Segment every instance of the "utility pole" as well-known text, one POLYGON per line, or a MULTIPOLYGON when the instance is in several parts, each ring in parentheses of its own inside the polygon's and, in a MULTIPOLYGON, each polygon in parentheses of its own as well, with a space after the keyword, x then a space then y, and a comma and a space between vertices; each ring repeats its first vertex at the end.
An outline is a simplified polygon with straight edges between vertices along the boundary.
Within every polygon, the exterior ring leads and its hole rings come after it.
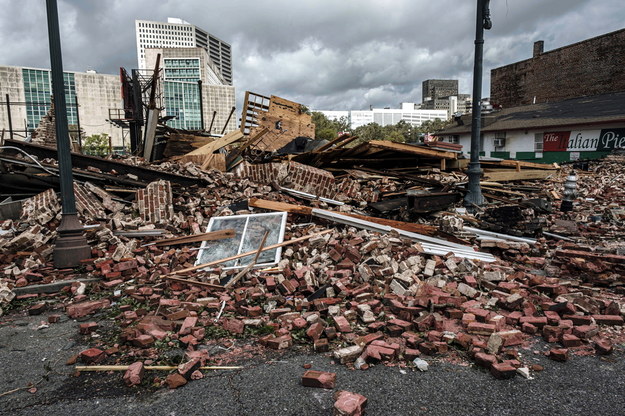
POLYGON ((490 0, 477 0, 476 32, 475 41, 474 73, 473 84, 472 118, 471 137, 470 161, 467 173, 469 178, 468 185, 468 191, 465 197, 465 205, 469 211, 474 212, 476 207, 483 204, 483 198, 480 185, 481 171, 480 163, 479 159, 481 135, 481 106, 482 74, 483 49, 484 39, 483 37, 484 29, 489 30, 493 26, 490 17, 489 4, 490 0))
POLYGON ((91 250, 83 233, 83 228, 77 216, 73 183, 72 164, 68 128, 66 102, 64 88, 63 72, 57 4, 56 0, 46 0, 50 54, 51 62, 52 89, 55 102, 54 108, 60 183, 62 214, 61 222, 57 230, 58 235, 53 253, 54 265, 58 268, 74 267, 79 265, 82 260, 90 258, 91 250))

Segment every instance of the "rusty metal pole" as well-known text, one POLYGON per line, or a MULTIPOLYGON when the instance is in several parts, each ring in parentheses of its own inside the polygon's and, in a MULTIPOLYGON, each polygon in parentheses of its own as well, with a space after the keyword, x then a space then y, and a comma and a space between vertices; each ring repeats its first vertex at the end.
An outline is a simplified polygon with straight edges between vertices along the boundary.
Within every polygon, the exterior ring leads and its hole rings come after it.
POLYGON ((476 32, 474 66, 472 115, 470 163, 467 171, 468 179, 467 193, 465 196, 465 205, 470 212, 475 211, 476 206, 483 205, 483 198, 480 185, 481 171, 479 158, 481 133, 481 105, 483 46, 484 42, 483 34, 485 29, 489 30, 492 26, 489 9, 489 0, 477 0, 476 32))
POLYGON ((10 139, 13 140, 13 127, 11 113, 9 94, 6 94, 6 99, 7 113, 9 129, 10 139))
POLYGON ((53 253, 54 266, 58 268, 74 267, 80 265, 81 260, 90 258, 91 250, 83 233, 83 228, 77 216, 73 182, 72 165, 68 127, 61 52, 57 4, 56 0, 46 0, 51 65, 52 87, 55 104, 54 108, 61 195, 62 215, 61 223, 57 229, 58 235, 53 253))

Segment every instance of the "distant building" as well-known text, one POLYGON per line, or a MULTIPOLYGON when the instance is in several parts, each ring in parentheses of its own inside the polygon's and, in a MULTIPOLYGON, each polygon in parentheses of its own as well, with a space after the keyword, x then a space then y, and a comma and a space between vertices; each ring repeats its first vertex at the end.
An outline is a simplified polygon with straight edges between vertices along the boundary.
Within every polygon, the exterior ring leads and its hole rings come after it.
POLYGON ((331 119, 338 119, 346 115, 352 129, 374 122, 381 126, 394 125, 403 120, 413 126, 418 127, 425 121, 438 119, 443 120, 447 120, 447 111, 443 110, 427 110, 419 109, 415 103, 401 103, 401 108, 396 109, 384 108, 373 108, 369 110, 331 111, 318 110, 331 119))
MULTIPOLYGON (((575 98, 562 101, 514 107, 483 114, 480 143, 481 155, 489 157, 524 160, 542 163, 547 163, 597 158, 606 155, 614 150, 625 150, 625 92, 575 98)), ((439 132, 435 134, 446 141, 462 144, 464 149, 470 149, 471 133, 471 117, 464 117, 458 120, 459 124, 439 132)))
POLYGON ((146 54, 146 48, 177 48, 200 47, 207 51, 208 55, 218 69, 221 75, 228 85, 232 85, 233 79, 231 45, 196 26, 178 18, 168 18, 167 22, 161 22, 142 20, 135 20, 137 55, 139 69, 151 69, 147 63, 146 54))
POLYGON ((422 103, 439 98, 453 96, 458 96, 458 80, 450 80, 430 79, 422 82, 422 103))
POLYGON ((616 31, 546 52, 544 52, 544 41, 539 41, 534 44, 532 59, 531 58, 491 70, 491 89, 490 96, 492 104, 507 107, 559 101, 571 98, 625 91, 625 29, 616 31))
POLYGON ((422 102, 420 105, 420 109, 439 110, 445 110, 447 113, 447 119, 451 118, 454 114, 458 113, 466 114, 471 112, 471 96, 468 94, 458 94, 458 80, 443 80, 431 79, 422 82, 422 102))
POLYGON ((428 100, 421 104, 419 108, 425 109, 440 110, 444 110, 448 113, 446 119, 450 119, 455 113, 467 114, 472 112, 472 104, 471 95, 467 94, 458 94, 456 95, 438 97, 428 100))
MULTIPOLYGON (((123 109, 120 92, 121 86, 119 75, 98 74, 94 71, 87 71, 86 73, 65 71, 64 76, 66 106, 69 125, 78 126, 88 135, 105 133, 110 136, 115 147, 123 146, 121 130, 108 123, 110 109, 123 109)), ((0 66, 0 95, 5 105, 7 93, 10 101, 11 120, 15 139, 23 139, 34 131, 50 108, 52 90, 50 70, 33 68, 6 66, 0 66)), ((9 116, 7 106, 3 105, 0 111, 0 129, 6 130, 5 137, 9 137, 9 116)))
POLYGON ((198 47, 187 48, 149 48, 144 52, 147 65, 154 66, 157 55, 161 54, 163 106, 165 111, 161 116, 171 116, 175 117, 166 123, 171 127, 189 130, 201 130, 204 121, 203 130, 208 131, 215 111, 215 116, 210 133, 219 134, 229 122, 224 132, 229 132, 237 128, 237 118, 234 114, 229 118, 230 113, 235 105, 235 88, 227 83, 222 77, 218 69, 209 57, 205 49, 198 47), (202 81, 201 88, 197 81, 202 81))

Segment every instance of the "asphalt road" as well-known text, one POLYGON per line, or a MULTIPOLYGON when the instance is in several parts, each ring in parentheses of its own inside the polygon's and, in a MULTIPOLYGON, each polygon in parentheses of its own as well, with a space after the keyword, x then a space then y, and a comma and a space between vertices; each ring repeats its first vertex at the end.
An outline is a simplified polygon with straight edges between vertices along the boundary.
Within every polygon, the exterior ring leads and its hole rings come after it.
POLYGON ((233 371, 207 372, 206 377, 176 390, 125 387, 121 379, 122 374, 84 373, 77 377, 72 375, 72 367, 64 364, 69 357, 85 348, 77 334, 78 323, 68 320, 41 330, 36 329, 44 317, 12 316, 0 317, 0 394, 37 382, 37 392, 31 393, 24 389, 0 396, 0 415, 104 415, 108 416, 119 415, 332 415, 333 392, 342 388, 368 397, 367 415, 625 415, 625 355, 621 349, 608 358, 588 357, 573 357, 568 363, 556 363, 530 351, 524 351, 527 358, 546 367, 530 381, 517 376, 511 380, 497 380, 481 369, 430 361, 430 371, 401 370, 397 367, 376 366, 366 371, 350 370, 326 356, 291 351, 279 356, 245 362, 242 370, 233 371), (312 363, 312 369, 337 372, 337 386, 334 391, 303 387, 300 383, 304 363, 312 363))

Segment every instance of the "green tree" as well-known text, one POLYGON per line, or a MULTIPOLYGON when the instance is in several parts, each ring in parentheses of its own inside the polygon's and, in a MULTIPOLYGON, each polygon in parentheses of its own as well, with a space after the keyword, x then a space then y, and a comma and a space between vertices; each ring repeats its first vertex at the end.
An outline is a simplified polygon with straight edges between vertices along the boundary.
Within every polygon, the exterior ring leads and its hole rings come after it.
POLYGON ((322 112, 311 112, 312 120, 315 125, 315 139, 332 140, 337 138, 339 133, 350 131, 349 122, 346 117, 342 117, 338 120, 330 120, 322 112))
POLYGON ((434 120, 427 120, 421 124, 419 128, 419 132, 424 134, 429 133, 434 133, 444 129, 448 126, 454 122, 447 120, 442 120, 437 118, 434 120))
POLYGON ((361 126, 355 129, 353 133, 359 137, 359 142, 367 142, 373 140, 382 140, 384 137, 383 128, 379 124, 375 123, 370 123, 366 125, 361 126))
POLYGON ((105 133, 100 134, 96 134, 88 136, 84 139, 82 150, 84 154, 103 157, 109 154, 110 150, 109 143, 109 136, 105 133))

